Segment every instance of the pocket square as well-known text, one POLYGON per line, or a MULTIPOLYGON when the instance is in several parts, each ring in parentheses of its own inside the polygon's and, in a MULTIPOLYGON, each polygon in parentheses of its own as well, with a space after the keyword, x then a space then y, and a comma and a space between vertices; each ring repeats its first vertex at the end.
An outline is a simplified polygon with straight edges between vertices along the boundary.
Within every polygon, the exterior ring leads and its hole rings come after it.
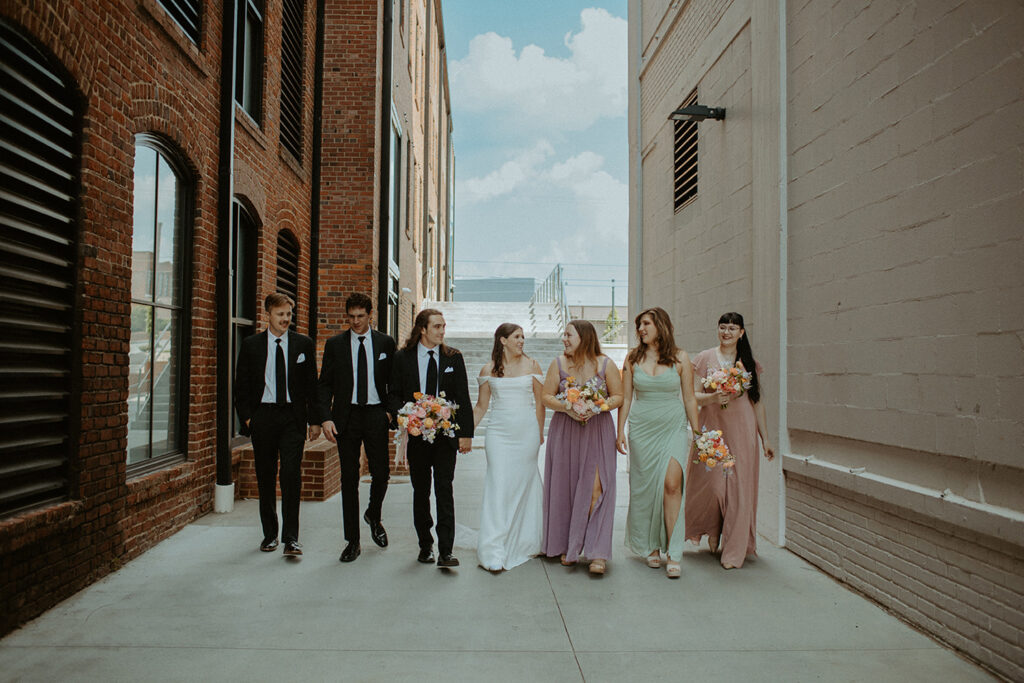
POLYGON ((387 356, 387 354, 383 352, 379 354, 378 360, 384 360, 387 356))
POLYGON ((297 364, 300 363, 304 362, 305 358, 305 357, 304 353, 300 353, 296 361, 297 364))
POLYGON ((447 367, 446 369, 445 367, 444 374, 455 372, 453 367, 447 367))

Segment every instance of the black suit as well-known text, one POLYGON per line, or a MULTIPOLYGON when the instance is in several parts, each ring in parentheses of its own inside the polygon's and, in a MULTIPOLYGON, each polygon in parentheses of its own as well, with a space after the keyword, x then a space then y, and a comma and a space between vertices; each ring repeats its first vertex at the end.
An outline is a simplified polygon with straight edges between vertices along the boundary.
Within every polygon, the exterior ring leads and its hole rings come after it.
POLYGON ((326 341, 318 387, 318 395, 321 423, 332 419, 338 432, 337 442, 341 471, 342 508, 345 539, 351 543, 358 543, 360 538, 358 509, 359 459, 361 446, 365 448, 371 479, 370 497, 366 513, 370 520, 379 522, 389 477, 388 444, 389 421, 386 415, 391 369, 396 347, 395 341, 388 335, 370 329, 365 340, 368 365, 372 362, 374 385, 380 401, 377 405, 360 405, 352 401, 356 375, 352 362, 352 341, 354 333, 348 330, 326 341))
POLYGON ((234 389, 235 407, 242 426, 241 434, 251 435, 259 494, 261 518, 265 540, 278 537, 278 519, 276 511, 276 484, 279 454, 283 526, 282 541, 286 543, 298 540, 299 516, 299 501, 301 489, 301 462, 308 424, 319 417, 316 395, 316 369, 314 345, 309 337, 291 331, 287 332, 287 384, 290 401, 285 406, 262 402, 266 385, 265 375, 268 359, 268 331, 243 339, 237 363, 234 389))
MULTIPOLYGON (((464 360, 460 352, 449 348, 449 355, 438 353, 438 384, 446 399, 458 405, 454 421, 459 427, 454 438, 438 435, 432 445, 419 437, 409 436, 407 454, 414 496, 413 501, 414 522, 421 550, 432 548, 433 542, 431 530, 434 526, 429 507, 432 479, 436 503, 438 549, 442 556, 452 552, 455 528, 453 483, 459 438, 471 438, 473 434, 473 415, 464 360)), ((390 408, 394 415, 406 403, 414 400, 414 393, 421 391, 418 357, 418 347, 397 351, 392 369, 390 408)))

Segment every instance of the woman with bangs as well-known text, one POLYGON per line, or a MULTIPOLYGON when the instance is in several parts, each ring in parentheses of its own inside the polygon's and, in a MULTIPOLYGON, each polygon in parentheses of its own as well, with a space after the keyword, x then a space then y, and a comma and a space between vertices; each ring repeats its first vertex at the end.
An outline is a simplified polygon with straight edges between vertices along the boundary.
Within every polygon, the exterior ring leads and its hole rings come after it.
POLYGON ((630 496, 625 540, 632 551, 645 557, 648 567, 660 569, 662 550, 665 555, 666 576, 677 579, 681 573, 680 560, 684 539, 684 528, 682 499, 684 473, 690 445, 686 427, 687 420, 694 434, 698 434, 698 407, 694 392, 693 375, 688 354, 676 346, 672 321, 660 306, 643 310, 634 320, 639 344, 629 352, 623 368, 623 405, 619 412, 617 445, 620 452, 630 455, 630 496), (628 440, 625 434, 627 419, 629 427, 628 440))
POLYGON ((575 565, 582 553, 590 560, 589 570, 591 574, 604 575, 611 553, 615 496, 616 449, 614 425, 610 412, 622 404, 622 389, 620 373, 612 360, 602 354, 599 339, 592 324, 584 320, 573 320, 566 327, 562 339, 565 351, 550 364, 542 391, 542 402, 555 412, 550 423, 545 456, 543 553, 549 557, 560 556, 563 566, 575 565), (589 383, 604 393, 599 412, 580 412, 559 395, 589 383))

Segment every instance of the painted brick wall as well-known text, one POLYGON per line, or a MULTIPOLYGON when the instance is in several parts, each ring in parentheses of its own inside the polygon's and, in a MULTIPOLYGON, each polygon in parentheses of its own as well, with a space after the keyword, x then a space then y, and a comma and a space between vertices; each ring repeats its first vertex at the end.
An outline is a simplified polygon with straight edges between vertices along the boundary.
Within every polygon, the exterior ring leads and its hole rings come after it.
POLYGON ((1024 680, 1024 551, 1021 547, 931 519, 916 511, 892 505, 790 472, 787 476, 787 544, 791 550, 941 640, 1013 680, 1024 680))

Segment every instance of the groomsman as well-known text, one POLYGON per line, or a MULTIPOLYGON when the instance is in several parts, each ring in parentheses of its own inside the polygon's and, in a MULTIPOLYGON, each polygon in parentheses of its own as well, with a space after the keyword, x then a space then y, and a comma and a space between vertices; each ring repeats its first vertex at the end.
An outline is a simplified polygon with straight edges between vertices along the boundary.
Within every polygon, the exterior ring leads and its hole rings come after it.
POLYGON ((459 351, 443 344, 446 322, 441 312, 434 309, 424 309, 416 316, 410 337, 396 354, 392 370, 390 406, 393 415, 418 392, 436 396, 443 392, 448 400, 458 405, 453 421, 460 427, 455 438, 439 435, 432 444, 418 437, 409 436, 407 454, 413 493, 413 515, 420 548, 417 560, 428 564, 434 562, 432 529, 434 524, 429 510, 432 479, 436 502, 438 555, 437 566, 443 568, 459 566, 459 560, 452 555, 455 529, 453 483, 456 461, 456 452, 467 453, 471 450, 474 424, 464 360, 459 351))
POLYGON ((373 541, 380 547, 388 546, 388 537, 381 522, 383 502, 389 478, 388 432, 392 417, 387 411, 386 403, 396 343, 390 336, 371 329, 373 307, 371 299, 366 294, 354 293, 345 300, 349 329, 326 341, 318 387, 318 394, 323 432, 331 442, 337 443, 341 469, 341 488, 344 535, 347 544, 339 558, 340 562, 351 562, 361 554, 359 520, 359 490, 360 448, 364 447, 371 476, 369 503, 362 517, 369 525, 373 541))
POLYGON ((285 556, 302 556, 302 545, 298 542, 301 477, 301 462, 305 440, 319 438, 321 427, 316 424, 308 425, 310 419, 316 420, 319 414, 316 395, 316 370, 314 344, 308 336, 289 331, 294 304, 291 298, 278 292, 266 296, 265 307, 269 321, 267 329, 242 341, 237 363, 234 388, 235 408, 242 426, 240 431, 245 437, 251 434, 259 496, 259 507, 264 539, 259 547, 261 551, 272 552, 279 546, 276 486, 279 457, 283 525, 281 529, 285 556))

